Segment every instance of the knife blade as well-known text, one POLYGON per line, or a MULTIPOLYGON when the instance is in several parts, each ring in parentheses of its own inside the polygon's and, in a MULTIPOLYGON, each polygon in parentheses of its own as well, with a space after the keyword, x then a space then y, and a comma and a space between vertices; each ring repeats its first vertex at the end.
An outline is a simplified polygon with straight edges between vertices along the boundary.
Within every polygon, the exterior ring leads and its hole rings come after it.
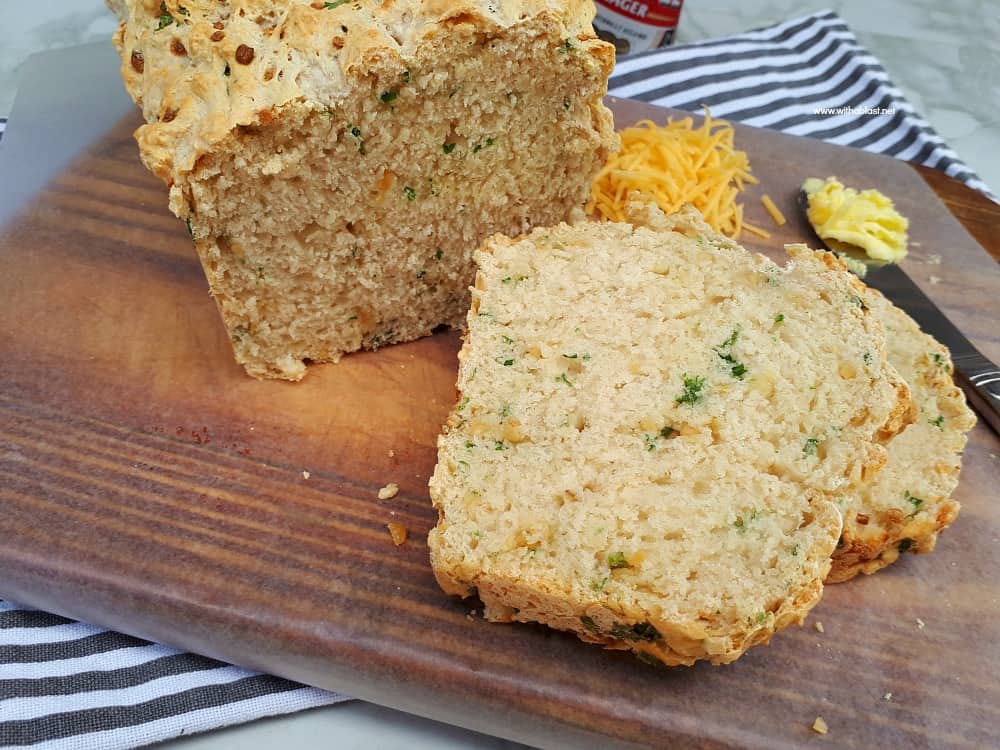
MULTIPOLYGON (((966 394, 971 405, 996 432, 1000 435, 1000 368, 979 351, 898 265, 890 263, 866 263, 868 270, 863 282, 884 294, 886 298, 909 314, 923 330, 947 347, 951 353, 956 381, 966 394)), ((800 190, 799 203, 804 212, 808 206, 808 197, 800 190)), ((814 232, 813 236, 823 247, 834 250, 814 232)))

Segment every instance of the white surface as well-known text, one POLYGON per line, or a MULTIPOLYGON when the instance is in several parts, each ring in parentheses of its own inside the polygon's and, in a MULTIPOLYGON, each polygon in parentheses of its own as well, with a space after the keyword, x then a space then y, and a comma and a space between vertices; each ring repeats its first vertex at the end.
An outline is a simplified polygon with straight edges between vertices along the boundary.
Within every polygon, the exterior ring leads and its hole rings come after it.
MULTIPOLYGON (((687 0, 682 16, 678 42, 691 41, 747 30, 827 7, 839 12, 856 33, 861 43, 880 59, 897 85, 958 153, 996 192, 1000 187, 1000 4, 995 0, 882 0, 687 0)), ((351 702, 166 743, 173 750, 262 750, 281 746, 304 750, 326 748, 396 750, 487 748, 512 748, 520 746, 360 702, 351 702)), ((115 22, 100 0, 60 0, 50 3, 21 0, 0 0, 4 31, 0 54, 0 115, 8 115, 16 89, 18 68, 31 53, 110 38, 115 22)))

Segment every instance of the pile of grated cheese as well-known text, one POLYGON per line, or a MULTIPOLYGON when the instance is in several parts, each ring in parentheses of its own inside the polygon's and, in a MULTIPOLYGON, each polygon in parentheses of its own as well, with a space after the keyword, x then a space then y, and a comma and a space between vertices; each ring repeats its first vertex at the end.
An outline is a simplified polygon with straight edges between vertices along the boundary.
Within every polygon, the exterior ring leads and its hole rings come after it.
POLYGON ((620 132, 622 149, 612 156, 594 181, 587 211, 591 216, 613 221, 626 221, 625 207, 630 193, 638 192, 651 197, 666 213, 674 213, 687 203, 694 205, 714 229, 736 240, 744 229, 767 237, 766 232, 743 221, 743 206, 736 201, 744 187, 758 182, 752 174, 747 154, 734 147, 734 129, 729 122, 712 118, 706 107, 704 122, 699 127, 694 124, 693 118, 671 119, 661 127, 647 119, 620 132))

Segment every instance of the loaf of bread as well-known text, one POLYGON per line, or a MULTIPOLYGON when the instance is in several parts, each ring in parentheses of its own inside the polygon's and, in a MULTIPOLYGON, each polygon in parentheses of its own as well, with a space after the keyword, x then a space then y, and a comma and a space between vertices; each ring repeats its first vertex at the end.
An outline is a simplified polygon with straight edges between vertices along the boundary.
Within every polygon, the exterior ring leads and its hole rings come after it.
POLYGON ((300 379, 308 362, 335 361, 344 353, 420 337, 441 324, 460 325, 468 308, 473 249, 494 231, 517 235, 536 225, 556 224, 585 203, 591 179, 617 144, 610 113, 601 103, 614 60, 613 47, 597 39, 592 28, 593 4, 587 0, 396 0, 392 2, 276 0, 108 0, 122 18, 116 38, 126 85, 148 122, 136 132, 143 162, 170 187, 170 208, 187 223, 239 361, 252 376, 300 379))
POLYGON ((842 538, 834 554, 828 582, 846 581, 862 572, 870 574, 894 562, 902 552, 923 553, 933 551, 938 533, 954 521, 961 506, 951 496, 958 483, 962 451, 975 420, 952 376, 953 369, 948 349, 920 330, 914 321, 877 291, 869 289, 865 297, 866 303, 885 327, 890 361, 909 385, 916 410, 916 420, 888 444, 888 460, 883 470, 857 492, 844 496, 844 528, 842 538))
POLYGON ((885 461, 884 443, 904 426, 910 407, 907 389, 887 360, 883 329, 859 297, 864 288, 832 256, 796 247, 784 269, 714 234, 692 210, 670 218, 651 206, 633 211, 647 227, 599 222, 537 230, 517 241, 493 236, 475 256, 479 266, 457 380, 460 396, 445 428, 429 490, 440 519, 429 537, 432 565, 441 587, 450 594, 480 596, 490 620, 541 622, 611 648, 627 648, 665 664, 728 663, 785 626, 799 622, 818 600, 842 526, 835 498, 875 472, 885 461))

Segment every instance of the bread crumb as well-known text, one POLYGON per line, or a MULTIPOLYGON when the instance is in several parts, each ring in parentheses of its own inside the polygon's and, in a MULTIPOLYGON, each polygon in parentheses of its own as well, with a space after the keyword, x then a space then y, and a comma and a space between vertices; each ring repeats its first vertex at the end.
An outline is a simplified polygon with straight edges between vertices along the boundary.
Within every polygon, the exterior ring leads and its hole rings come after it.
POLYGON ((933 285, 940 283, 941 279, 940 277, 933 275, 932 274, 929 278, 929 283, 933 285))
POLYGON ((407 528, 401 524, 395 523, 388 523, 387 527, 390 533, 393 542, 397 547, 402 545, 406 541, 408 532, 407 528))
POLYGON ((925 625, 925 624, 920 618, 916 618, 916 622, 918 627, 918 629, 924 629, 925 625))
POLYGON ((309 479, 311 475, 309 471, 303 469, 302 474, 302 475, 304 479, 309 479))
POLYGON ((817 717, 814 722, 812 726, 813 731, 819 734, 824 735, 828 734, 828 725, 822 717, 817 717))
POLYGON ((388 452, 388 456, 391 458, 395 457, 395 451, 391 449, 388 452))
POLYGON ((940 265, 942 262, 942 256, 939 254, 932 254, 927 257, 926 262, 931 265, 940 265))
POLYGON ((389 483, 379 490, 377 496, 379 500, 385 500, 390 499, 396 496, 399 490, 397 483, 389 483))
POLYGON ((882 698, 886 701, 891 701, 893 694, 892 692, 887 692, 882 698))
POLYGON ((823 625, 821 621, 815 621, 814 626, 815 630, 820 633, 825 633, 825 630, 823 625))

